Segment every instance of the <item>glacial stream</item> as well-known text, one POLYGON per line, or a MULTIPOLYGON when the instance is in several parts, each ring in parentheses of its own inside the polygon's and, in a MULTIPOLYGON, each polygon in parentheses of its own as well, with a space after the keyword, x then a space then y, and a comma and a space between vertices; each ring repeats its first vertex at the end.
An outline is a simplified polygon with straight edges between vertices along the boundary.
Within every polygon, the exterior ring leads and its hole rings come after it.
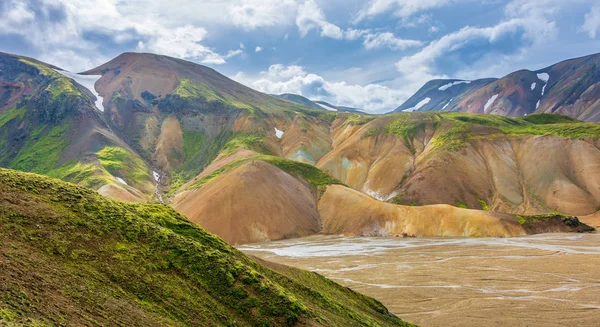
POLYGON ((431 238, 350 238, 331 236, 322 236, 241 246, 240 250, 267 260, 317 272, 335 281, 381 301, 394 313, 407 321, 425 326, 600 326, 600 234, 544 234, 517 238, 457 239, 431 238))

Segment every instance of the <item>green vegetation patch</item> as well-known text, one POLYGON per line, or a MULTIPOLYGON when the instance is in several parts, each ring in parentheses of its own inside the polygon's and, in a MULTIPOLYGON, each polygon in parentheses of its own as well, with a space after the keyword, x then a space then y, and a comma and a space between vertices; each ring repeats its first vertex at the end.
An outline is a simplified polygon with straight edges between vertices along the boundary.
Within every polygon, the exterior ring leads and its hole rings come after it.
POLYGON ((28 171, 42 174, 46 174, 55 168, 61 154, 68 144, 68 138, 69 123, 66 123, 52 127, 48 126, 42 126, 33 131, 23 147, 12 162, 10 168, 24 171, 28 171))
POLYGON ((375 117, 362 115, 358 114, 351 114, 346 117, 346 118, 344 122, 344 125, 348 125, 348 124, 357 126, 366 124, 371 121, 375 119, 375 117))
MULTIPOLYGON (((451 151, 459 151, 470 140, 495 134, 506 135, 552 135, 575 139, 588 137, 594 139, 600 138, 600 124, 583 122, 564 116, 553 114, 540 114, 530 115, 518 118, 490 115, 458 113, 436 113, 440 120, 433 143, 436 148, 442 148, 451 151), (480 135, 481 130, 476 129, 477 125, 487 127, 487 131, 480 135)), ((407 135, 416 128, 408 126, 400 129, 402 136, 407 135)))
POLYGON ((261 161, 269 163, 290 174, 304 179, 310 183, 313 187, 318 188, 328 185, 335 184, 342 184, 342 183, 314 166, 292 160, 279 157, 267 155, 260 155, 248 158, 237 159, 192 183, 187 189, 192 189, 200 187, 209 182, 217 178, 223 173, 234 169, 248 163, 255 161, 261 161))
POLYGON ((121 147, 107 146, 95 154, 99 160, 101 165, 113 176, 118 176, 137 183, 141 183, 150 178, 150 173, 142 160, 135 154, 121 147))
POLYGON ((92 190, 42 176, 0 169, 0 245, 0 257, 6 258, 4 268, 15 272, 4 275, 0 291, 2 320, 17 324, 38 321, 54 325, 159 326, 291 326, 313 322, 326 326, 410 326, 388 312, 381 303, 337 284, 317 274, 272 264, 265 267, 189 221, 169 207, 161 204, 130 204, 107 199, 92 190))
POLYGON ((535 222, 547 220, 556 218, 565 219, 571 218, 573 217, 557 213, 549 213, 551 214, 529 215, 516 215, 514 216, 518 219, 517 220, 521 225, 534 223, 535 222))
POLYGON ((264 145, 265 140, 264 135, 252 134, 235 134, 230 138, 224 146, 222 151, 225 155, 229 155, 234 153, 238 148, 244 148, 255 151, 263 153, 267 153, 268 152, 264 145))
POLYGON ((88 188, 97 189, 104 185, 115 184, 114 177, 110 175, 107 171, 91 163, 71 162, 47 173, 48 176, 71 182, 88 188))
POLYGON ((41 74, 51 77, 53 79, 51 83, 47 86, 46 90, 51 93, 53 99, 63 95, 69 96, 71 95, 80 96, 81 94, 77 89, 71 80, 71 79, 59 73, 53 69, 41 63, 23 58, 19 58, 20 61, 31 66, 33 66, 39 70, 41 74))
POLYGON ((26 107, 20 107, 18 108, 14 107, 1 114, 0 115, 0 127, 2 127, 7 123, 12 120, 18 117, 21 120, 23 120, 26 111, 26 107))
POLYGON ((219 96, 211 89, 205 85, 201 83, 188 79, 181 79, 180 84, 175 93, 183 98, 201 98, 207 101, 214 101, 223 100, 223 98, 219 96))
POLYGON ((183 141, 183 150, 185 155, 185 159, 184 164, 185 165, 191 161, 202 149, 206 141, 206 137, 203 133, 197 132, 193 132, 184 130, 182 135, 183 141))

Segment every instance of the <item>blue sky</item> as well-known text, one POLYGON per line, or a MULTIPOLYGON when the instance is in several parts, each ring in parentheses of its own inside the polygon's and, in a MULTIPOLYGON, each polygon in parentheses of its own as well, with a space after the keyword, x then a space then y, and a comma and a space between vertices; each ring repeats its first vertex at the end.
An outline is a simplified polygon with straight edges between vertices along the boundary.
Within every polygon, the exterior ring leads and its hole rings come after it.
POLYGON ((539 69, 565 59, 600 52, 600 4, 595 0, 334 0, 168 0, 3 0, 0 4, 0 51, 31 56, 72 71, 81 71, 97 66, 126 51, 154 52, 194 61, 214 68, 226 75, 257 90, 269 93, 295 93, 336 104, 357 107, 373 112, 387 112, 398 106, 427 81, 434 78, 451 78, 470 79, 502 76, 519 69, 539 69))

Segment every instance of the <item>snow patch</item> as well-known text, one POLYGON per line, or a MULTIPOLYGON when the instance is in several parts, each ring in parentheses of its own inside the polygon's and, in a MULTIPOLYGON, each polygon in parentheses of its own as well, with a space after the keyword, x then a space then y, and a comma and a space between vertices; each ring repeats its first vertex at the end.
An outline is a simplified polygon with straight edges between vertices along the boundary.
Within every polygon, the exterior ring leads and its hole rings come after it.
POLYGON ((545 83, 548 83, 550 77, 549 74, 545 73, 540 73, 538 74, 537 75, 538 79, 539 79, 545 83))
POLYGON ((331 111, 338 111, 337 109, 323 104, 319 103, 316 104, 318 105, 324 109, 331 111))
POLYGON ((275 133, 277 138, 281 139, 284 133, 284 132, 280 130, 275 127, 275 133))
POLYGON ((462 84, 468 84, 472 82, 470 81, 456 81, 444 85, 438 88, 438 90, 443 91, 444 91, 454 86, 462 84))
POLYGON ((535 82, 531 84, 531 89, 532 91, 535 90, 537 83, 535 83, 535 82))
POLYGON ((484 107, 484 112, 486 113, 488 112, 488 108, 495 102, 499 95, 500 94, 496 94, 490 98, 487 102, 484 107))
POLYGON ((421 101, 414 107, 403 110, 401 111, 404 112, 413 112, 418 110, 427 104, 431 101, 431 98, 427 97, 421 101))
POLYGON ((160 180, 160 176, 161 178, 160 174, 154 171, 153 172, 153 176, 156 182, 159 182, 160 180))
POLYGON ((544 95, 547 84, 545 84, 542 89, 541 96, 543 96, 544 95))
POLYGON ((541 102, 541 100, 538 100, 536 104, 536 111, 539 107, 541 102))
POLYGON ((452 97, 446 105, 444 105, 444 107, 440 110, 443 111, 450 105, 450 104, 453 100, 453 99, 452 97))
POLYGON ((95 89, 95 84, 103 75, 85 75, 77 74, 66 71, 58 70, 54 70, 61 74, 74 80, 79 84, 83 86, 89 90, 96 98, 95 105, 98 110, 104 111, 103 102, 103 97, 100 96, 95 89))
POLYGON ((126 181, 119 177, 115 177, 119 182, 125 185, 129 185, 126 183, 126 181))

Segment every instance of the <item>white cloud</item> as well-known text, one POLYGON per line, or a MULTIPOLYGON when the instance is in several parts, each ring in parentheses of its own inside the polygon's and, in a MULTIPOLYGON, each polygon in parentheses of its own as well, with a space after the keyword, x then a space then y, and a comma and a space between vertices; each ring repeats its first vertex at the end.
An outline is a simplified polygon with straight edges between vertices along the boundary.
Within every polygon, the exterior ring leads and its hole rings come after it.
POLYGON ((262 51, 262 47, 258 46, 256 46, 255 51, 256 53, 257 51, 257 53, 262 51))
POLYGON ((366 110, 370 112, 385 112, 393 110, 407 98, 407 94, 402 91, 392 89, 378 84, 356 85, 349 84, 343 81, 329 81, 317 74, 307 72, 304 67, 296 65, 287 66, 279 64, 269 66, 268 71, 261 72, 253 78, 241 73, 236 74, 233 79, 248 86, 263 92, 271 94, 291 93, 303 95, 311 99, 327 101, 335 105, 354 107, 366 110))
POLYGON ((343 31, 337 26, 327 21, 323 12, 313 0, 308 0, 299 6, 296 20, 296 24, 302 37, 305 37, 312 29, 320 30, 320 35, 336 39, 342 39, 344 35, 343 31))
POLYGON ((581 27, 581 30, 589 35, 590 38, 596 38, 597 34, 600 29, 600 6, 596 6, 591 8, 589 13, 586 14, 584 23, 581 27))
POLYGON ((226 59, 228 59, 237 56, 242 55, 244 53, 242 49, 239 49, 235 50, 229 50, 227 54, 223 57, 226 59))
POLYGON ((180 58, 188 58, 197 60, 203 63, 221 64, 225 63, 224 57, 215 53, 199 43, 206 37, 207 33, 205 29, 196 27, 189 25, 185 26, 176 28, 173 30, 160 30, 146 42, 140 41, 138 44, 138 51, 147 51, 180 58))
MULTIPOLYGON (((509 35, 521 38, 521 48, 516 50, 515 54, 494 53, 492 61, 488 55, 485 59, 489 60, 491 64, 487 71, 499 71, 501 66, 506 65, 506 59, 522 56, 528 48, 545 42, 555 37, 557 33, 556 23, 550 18, 556 9, 550 2, 554 0, 541 0, 541 2, 534 2, 527 0, 514 0, 505 7, 506 19, 495 26, 487 27, 475 27, 467 26, 433 41, 419 52, 402 58, 396 62, 396 67, 402 76, 399 80, 403 81, 407 87, 412 87, 413 91, 429 80, 439 78, 446 78, 447 76, 437 71, 436 64, 438 60, 476 43, 480 45, 483 41, 491 47, 502 38, 509 35)), ((474 66, 477 63, 469 63, 474 66)))
POLYGON ((293 21, 297 7, 296 1, 292 0, 244 0, 239 3, 234 4, 229 7, 230 18, 233 24, 251 30, 262 27, 269 27, 283 25, 288 25, 293 21))
POLYGON ((447 5, 451 1, 447 0, 371 0, 358 14, 355 20, 357 22, 388 12, 392 12, 397 16, 405 19, 413 15, 423 11, 447 5))
POLYGON ((383 32, 385 33, 369 34, 366 35, 363 44, 366 49, 375 49, 385 47, 387 47, 393 50, 404 50, 408 48, 422 46, 423 42, 415 40, 411 40, 396 38, 393 33, 387 32, 383 32))

